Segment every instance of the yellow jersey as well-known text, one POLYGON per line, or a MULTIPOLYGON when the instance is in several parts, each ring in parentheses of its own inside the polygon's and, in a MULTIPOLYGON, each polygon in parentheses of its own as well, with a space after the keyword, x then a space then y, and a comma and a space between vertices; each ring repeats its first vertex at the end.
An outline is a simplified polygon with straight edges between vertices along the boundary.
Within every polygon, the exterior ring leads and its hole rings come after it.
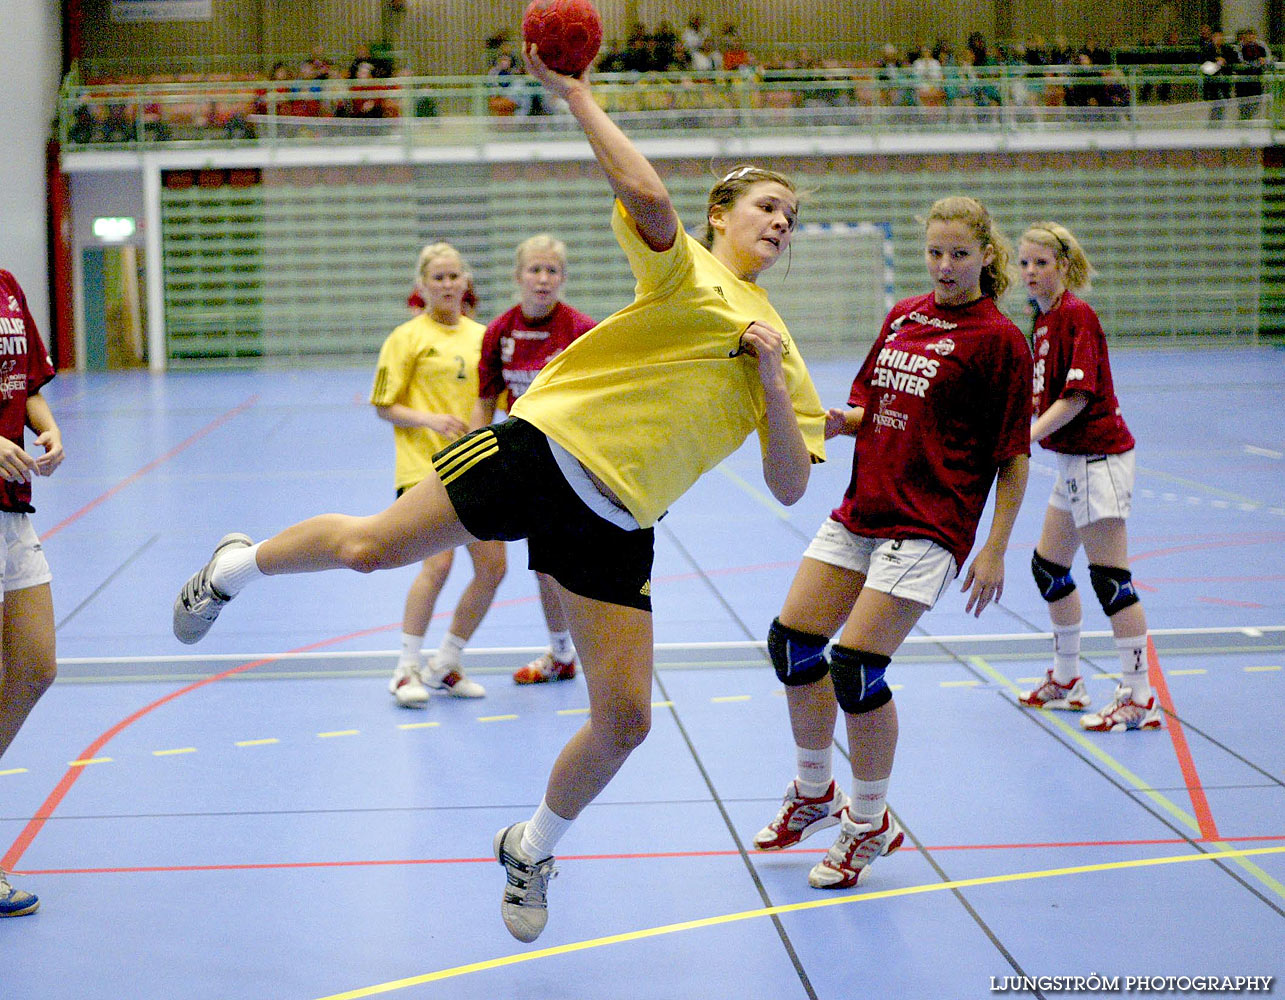
POLYGON ((615 494, 642 527, 649 527, 703 474, 737 449, 754 430, 765 450, 768 437, 766 403, 755 356, 737 353, 741 334, 754 321, 764 322, 785 335, 788 351, 782 360, 787 384, 805 444, 814 462, 824 461, 824 409, 797 348, 762 288, 737 276, 680 228, 673 246, 659 253, 647 247, 623 204, 616 202, 611 225, 637 280, 634 302, 596 325, 548 364, 510 411, 535 426, 570 453, 615 494))
MULTIPOLYGON (((424 313, 395 328, 382 345, 369 402, 378 407, 398 403, 422 412, 452 414, 467 423, 478 395, 478 373, 484 325, 462 315, 455 326, 445 326, 424 313)), ((394 427, 396 488, 405 490, 432 473, 431 456, 453 440, 424 427, 394 427)))

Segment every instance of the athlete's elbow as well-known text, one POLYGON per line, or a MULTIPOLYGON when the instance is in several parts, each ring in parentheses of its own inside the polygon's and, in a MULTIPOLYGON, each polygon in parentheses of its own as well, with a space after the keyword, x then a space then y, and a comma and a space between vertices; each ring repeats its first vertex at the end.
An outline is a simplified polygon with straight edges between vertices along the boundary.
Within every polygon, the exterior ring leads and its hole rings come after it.
POLYGON ((772 477, 767 480, 767 484, 774 497, 782 504, 786 506, 791 506, 798 502, 806 492, 809 476, 809 468, 805 466, 800 474, 796 474, 785 477, 772 477))

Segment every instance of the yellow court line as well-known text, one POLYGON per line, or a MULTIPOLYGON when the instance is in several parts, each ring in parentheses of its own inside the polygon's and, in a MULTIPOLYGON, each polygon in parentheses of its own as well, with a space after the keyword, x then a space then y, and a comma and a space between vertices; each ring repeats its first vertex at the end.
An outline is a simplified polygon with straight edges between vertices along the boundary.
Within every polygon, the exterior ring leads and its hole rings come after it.
POLYGON ((983 682, 974 679, 965 680, 943 681, 939 683, 941 687, 971 687, 978 686, 983 682))
POLYGON ((82 767, 90 765, 113 762, 113 759, 109 757, 98 757, 100 758, 81 759, 68 762, 68 767, 82 767))
POLYGON ((590 710, 587 706, 583 708, 578 708, 557 710, 557 715, 569 715, 588 714, 590 710))
POLYGON ((477 717, 476 721, 481 722, 510 721, 520 718, 517 714, 504 714, 500 715, 477 717))
MULTIPOLYGON (((1198 821, 1110 755, 1100 749, 1098 742, 1087 738, 1082 731, 1069 725, 1052 712, 1044 710, 1043 715, 1047 722, 1060 730, 1081 748, 1198 836, 1203 836, 1198 821)), ((1285 900, 1285 885, 1251 862, 1237 861, 1239 866, 1280 897, 1285 900)), ((1015 685, 982 658, 977 656, 970 656, 968 661, 1015 695, 1019 693, 1015 685)), ((1216 840, 1213 845, 1220 849, 1230 850, 1230 844, 1216 840)))
POLYGON ((1167 676, 1202 675, 1207 673, 1206 668, 1192 668, 1190 669, 1176 669, 1164 671, 1167 676))
POLYGON ((350 736, 359 735, 361 731, 354 729, 336 731, 320 732, 316 734, 318 738, 329 738, 350 736))
POLYGON ((437 727, 442 724, 436 720, 432 722, 399 724, 397 728, 404 730, 420 729, 437 727))
POLYGON ((152 751, 153 756, 166 756, 193 753, 197 752, 196 748, 192 747, 178 748, 152 751))
POLYGON ((775 516, 779 519, 788 521, 790 516, 787 510, 777 501, 767 493, 745 479, 722 463, 716 467, 717 471, 729 479, 744 492, 770 511, 775 516))
POLYGON ((234 744, 238 747, 248 747, 275 744, 280 742, 278 738, 266 738, 261 739, 238 741, 234 744))
POLYGON ((916 885, 874 892, 859 893, 764 908, 676 923, 510 955, 323 997, 318 1000, 355 1000, 419 985, 551 957, 670 934, 761 918, 834 906, 848 905, 936 892, 1070 875, 1085 874, 1209 860, 1234 859, 1285 852, 1285 846, 1278 846, 1134 860, 1014 873, 916 885))
POLYGON ((1249 666, 1244 668, 1244 672, 1257 672, 1280 671, 1283 669, 1281 665, 1268 665, 1264 666, 1249 666))
POLYGON ((0 776, 21 774, 24 773, 28 773, 28 769, 24 768, 14 768, 0 771, 0 776))
POLYGON ((667 700, 665 701, 652 702, 651 705, 652 708, 661 708, 672 707, 673 703, 672 701, 667 700))
POLYGON ((719 703, 742 702, 751 700, 751 695, 738 695, 734 696, 717 696, 710 699, 712 703, 719 703))

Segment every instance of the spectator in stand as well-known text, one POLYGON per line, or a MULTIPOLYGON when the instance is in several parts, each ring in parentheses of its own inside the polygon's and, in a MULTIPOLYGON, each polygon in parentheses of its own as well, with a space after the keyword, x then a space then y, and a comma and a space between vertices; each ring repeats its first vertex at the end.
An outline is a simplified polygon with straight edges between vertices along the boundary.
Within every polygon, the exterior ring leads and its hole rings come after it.
POLYGON ((1210 124, 1224 119, 1226 112, 1226 102, 1230 99, 1232 92, 1231 76, 1235 71, 1239 58, 1236 48, 1225 41, 1225 36, 1221 30, 1210 30, 1208 41, 1203 41, 1205 26, 1201 26, 1202 42, 1199 56, 1202 75, 1202 100, 1212 102, 1209 117, 1210 124))
POLYGON ((1088 65, 1101 66, 1110 65, 1112 61, 1111 53, 1109 49, 1101 45, 1095 36, 1089 35, 1081 52, 1089 57, 1088 65))
POLYGON ((725 71, 737 70, 750 64, 751 60, 750 54, 740 39, 735 24, 728 22, 724 28, 721 41, 722 67, 725 71))
MULTIPOLYGON (((325 58, 320 46, 313 50, 310 58, 300 66, 299 77, 304 80, 321 81, 332 78, 334 74, 333 67, 325 58)), ((329 113, 329 109, 323 102, 324 85, 317 83, 306 88, 307 98, 296 102, 296 115, 321 116, 329 113)))
POLYGON ((363 83, 358 81, 369 81, 375 79, 375 68, 373 63, 367 60, 361 60, 354 64, 352 79, 354 83, 351 87, 349 100, 340 108, 341 114, 354 118, 376 119, 384 117, 383 99, 371 92, 384 90, 382 86, 363 83))
POLYGON ((681 42, 689 54, 693 54, 699 51, 706 51, 709 41, 709 34, 700 15, 692 15, 681 35, 681 42))
POLYGON ((1239 61, 1237 69, 1239 79, 1235 86, 1235 94, 1238 100, 1239 115, 1242 120, 1255 118, 1260 110, 1263 89, 1262 76, 1271 64, 1270 52, 1265 44, 1259 40, 1255 28, 1247 27, 1237 32, 1237 46, 1239 61))
POLYGON ((1002 96, 998 86, 988 72, 996 63, 991 56, 984 35, 980 32, 972 32, 967 39, 967 47, 972 55, 972 62, 978 81, 973 91, 975 103, 981 108, 998 108, 1002 103, 1002 96))
POLYGON ((911 70, 917 82, 917 100, 921 106, 929 108, 942 108, 945 104, 945 91, 943 85, 944 71, 935 49, 930 48, 925 42, 921 47, 917 56, 911 63, 911 70))

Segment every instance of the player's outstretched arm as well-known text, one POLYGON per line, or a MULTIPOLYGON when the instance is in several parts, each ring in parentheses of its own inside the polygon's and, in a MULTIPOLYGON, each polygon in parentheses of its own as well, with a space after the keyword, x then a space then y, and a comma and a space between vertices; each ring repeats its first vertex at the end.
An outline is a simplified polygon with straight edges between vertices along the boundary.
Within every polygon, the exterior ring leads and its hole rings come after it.
POLYGON ((678 218, 664 183, 650 163, 595 101, 585 75, 574 77, 556 73, 541 61, 536 46, 526 45, 523 53, 528 71, 554 95, 563 99, 582 128, 615 194, 633 218, 644 241, 654 250, 661 251, 672 247, 678 231, 678 218))

